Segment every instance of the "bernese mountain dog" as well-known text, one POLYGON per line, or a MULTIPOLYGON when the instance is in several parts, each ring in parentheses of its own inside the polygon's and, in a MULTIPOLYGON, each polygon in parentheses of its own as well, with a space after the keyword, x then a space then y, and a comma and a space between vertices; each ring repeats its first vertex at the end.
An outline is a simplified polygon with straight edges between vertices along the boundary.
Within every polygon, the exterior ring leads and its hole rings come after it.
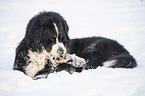
POLYGON ((67 23, 61 15, 57 13, 53 12, 41 12, 41 13, 33 17, 29 22, 27 26, 26 33, 24 38, 20 43, 16 49, 16 54, 13 69, 21 71, 25 74, 29 76, 34 80, 42 78, 47 78, 48 74, 55 72, 58 72, 64 70, 70 73, 71 74, 74 72, 81 72, 82 70, 95 69, 99 66, 103 66, 111 68, 133 68, 137 66, 136 60, 130 54, 124 47, 117 42, 113 40, 101 37, 94 37, 75 39, 70 39, 68 35, 69 28, 68 27, 67 23))

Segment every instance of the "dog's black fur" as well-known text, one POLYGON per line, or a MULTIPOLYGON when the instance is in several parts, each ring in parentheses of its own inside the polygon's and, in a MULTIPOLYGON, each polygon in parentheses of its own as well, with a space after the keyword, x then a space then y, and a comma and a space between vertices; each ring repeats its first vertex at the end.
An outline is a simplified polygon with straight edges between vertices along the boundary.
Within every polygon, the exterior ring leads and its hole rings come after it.
MULTIPOLYGON (((51 12, 43 12, 38 15, 34 16, 29 22, 27 26, 26 33, 24 38, 19 45, 16 50, 16 54, 15 58, 14 65, 13 69, 21 71, 25 73, 25 69, 27 65, 28 66, 27 62, 29 58, 28 54, 27 56, 29 50, 33 51, 34 52, 41 52, 43 49, 43 45, 45 50, 46 49, 49 53, 52 49, 52 44, 53 46, 56 42, 56 36, 57 34, 53 24, 53 22, 57 24, 59 32, 59 41, 64 43, 64 45, 66 45, 69 39, 68 35, 68 26, 66 22, 63 18, 63 17, 58 14, 59 13, 51 12)), ((41 73, 46 74, 52 72, 51 69, 51 63, 48 59, 48 63, 44 66, 46 67, 35 75, 43 74, 41 73)))
POLYGON ((94 69, 98 67, 99 66, 103 66, 103 63, 106 61, 116 60, 116 64, 112 66, 108 66, 114 68, 133 68, 137 66, 136 61, 129 53, 124 47, 117 42, 113 40, 101 37, 92 37, 90 38, 73 39, 69 41, 69 50, 70 54, 74 53, 78 56, 82 57, 83 59, 84 57, 87 62, 86 70, 87 69, 94 69))
MULTIPOLYGON (((49 53, 51 50, 52 46, 56 41, 55 42, 56 33, 53 26, 52 22, 54 22, 58 25, 59 35, 61 35, 61 37, 59 37, 59 41, 63 43, 66 47, 68 53, 72 54, 76 54, 76 55, 85 59, 87 63, 85 69, 94 69, 98 67, 99 66, 104 66, 104 62, 109 61, 115 60, 115 64, 114 64, 108 67, 117 68, 133 68, 137 66, 136 60, 129 53, 124 47, 117 42, 113 40, 101 37, 79 38, 81 39, 69 39, 68 32, 69 29, 67 24, 63 17, 58 14, 59 13, 51 12, 44 12, 32 18, 28 24, 25 37, 24 38, 19 45, 16 50, 16 55, 13 69, 21 71, 25 73, 25 69, 27 65, 26 63, 29 58, 29 56, 27 56, 28 52, 28 50, 30 50, 34 52, 41 52, 42 50, 42 45, 49 53)), ((63 70, 65 70, 71 73, 72 70, 77 72, 81 72, 84 68, 74 67, 70 65, 66 64, 68 63, 58 65, 56 69, 52 71, 51 68, 51 63, 48 59, 48 63, 45 66, 45 68, 38 72, 36 75, 47 74, 51 73, 55 71, 57 72, 63 70)))

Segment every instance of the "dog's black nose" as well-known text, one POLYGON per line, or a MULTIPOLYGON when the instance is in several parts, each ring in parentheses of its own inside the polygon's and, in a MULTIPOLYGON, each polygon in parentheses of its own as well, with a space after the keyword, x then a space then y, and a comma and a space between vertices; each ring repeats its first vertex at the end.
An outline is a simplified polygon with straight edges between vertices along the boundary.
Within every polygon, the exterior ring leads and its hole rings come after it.
POLYGON ((60 48, 56 51, 60 54, 63 54, 64 53, 64 49, 62 48, 60 48))

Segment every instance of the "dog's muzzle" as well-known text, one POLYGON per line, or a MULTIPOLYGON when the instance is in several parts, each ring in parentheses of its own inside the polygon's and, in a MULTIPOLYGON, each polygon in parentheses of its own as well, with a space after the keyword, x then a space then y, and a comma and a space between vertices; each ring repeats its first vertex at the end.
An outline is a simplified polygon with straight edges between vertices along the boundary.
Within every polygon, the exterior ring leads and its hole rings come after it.
POLYGON ((57 57, 61 56, 66 53, 66 49, 63 43, 58 43, 60 42, 56 43, 56 44, 52 46, 51 55, 55 56, 53 57, 57 57))

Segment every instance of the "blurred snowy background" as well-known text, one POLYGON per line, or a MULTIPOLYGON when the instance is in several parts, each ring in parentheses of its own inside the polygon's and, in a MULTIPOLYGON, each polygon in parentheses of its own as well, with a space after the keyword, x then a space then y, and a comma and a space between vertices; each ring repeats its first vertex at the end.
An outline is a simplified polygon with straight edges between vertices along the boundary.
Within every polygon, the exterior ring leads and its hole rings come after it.
POLYGON ((56 96, 145 96, 145 1, 143 0, 0 0, 0 96, 56 96), (75 73, 71 75, 64 71, 59 73, 50 74, 47 79, 33 80, 19 71, 14 71, 12 70, 15 54, 15 49, 24 36, 27 24, 30 19, 35 15, 43 11, 52 11, 59 12, 66 20, 69 26, 69 34, 70 38, 78 38, 83 37, 98 36, 107 37, 116 40, 120 43, 124 45, 127 50, 136 58, 138 63, 138 67, 134 69, 112 69, 100 67, 94 70, 83 71, 81 74, 75 73))

